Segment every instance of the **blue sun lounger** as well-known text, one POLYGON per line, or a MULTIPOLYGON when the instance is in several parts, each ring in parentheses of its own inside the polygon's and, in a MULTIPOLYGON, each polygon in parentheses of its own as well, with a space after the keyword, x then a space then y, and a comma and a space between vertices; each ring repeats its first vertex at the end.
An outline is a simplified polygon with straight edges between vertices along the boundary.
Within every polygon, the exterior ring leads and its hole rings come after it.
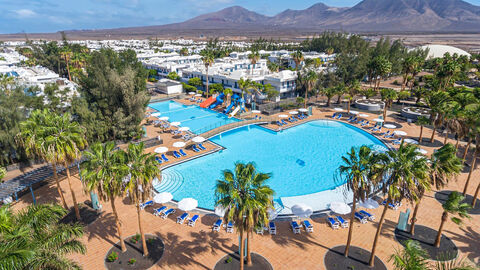
POLYGON ((276 227, 275 223, 271 221, 270 223, 269 221, 269 233, 272 235, 276 235, 276 227))
POLYGON ((360 221, 360 223, 365 224, 367 223, 367 219, 362 215, 359 212, 355 212, 354 216, 356 216, 354 217, 360 221))
POLYGON ((361 125, 362 127, 366 126, 371 122, 367 121, 365 122, 361 125))
POLYGON ((196 215, 195 215, 189 219, 188 224, 188 226, 192 226, 191 227, 195 226, 196 221, 198 220, 199 216, 197 213, 196 215))
POLYGON ((335 118, 337 115, 337 113, 334 113, 332 116, 332 118, 335 118))
POLYGON ((395 135, 395 133, 393 132, 388 135, 384 136, 384 138, 393 138, 395 135))
POLYGON ((360 213, 361 214, 369 220, 371 221, 375 220, 375 216, 371 214, 364 210, 359 211, 360 213))
POLYGON ((155 216, 159 216, 162 212, 166 210, 167 208, 166 206, 162 206, 162 207, 154 209, 153 213, 155 216))
POLYGON ((335 118, 337 119, 341 119, 342 118, 342 114, 340 114, 335 118))
POLYGON ((206 148, 200 143, 199 145, 198 143, 198 148, 201 150, 206 150, 206 148))
POLYGON ((339 229, 339 223, 332 217, 327 217, 327 221, 332 228, 335 229, 339 229))
POLYGON ((186 220, 189 215, 186 211, 185 214, 184 212, 181 216, 177 217, 177 223, 179 224, 183 224, 185 220, 186 220))
POLYGON ((181 149, 179 151, 182 156, 187 156, 187 154, 183 151, 185 150, 181 149))
POLYGON ((193 145, 192 148, 193 151, 196 152, 200 152, 200 150, 195 146, 197 145, 193 145))
POLYGON ((296 234, 300 234, 301 230, 300 232, 300 227, 296 221, 292 221, 291 224, 292 229, 295 235, 296 234))
MULTIPOLYGON (((400 205, 399 203, 389 203, 389 205, 388 205, 391 209, 398 210, 398 209, 400 205)), ((385 205, 387 201, 388 200, 384 200, 381 204, 381 205, 385 205)))
POLYGON ((382 129, 382 127, 380 126, 376 127, 375 126, 372 130, 372 132, 375 132, 383 130, 382 129))
POLYGON ((345 220, 340 216, 336 216, 336 218, 342 227, 343 228, 348 228, 349 224, 349 222, 345 220))
POLYGON ((140 204, 140 208, 143 210, 144 209, 148 206, 150 206, 154 204, 155 203, 151 200, 149 201, 148 201, 144 203, 140 204))
POLYGON ((218 232, 219 232, 221 226, 223 222, 222 219, 218 219, 213 225, 213 226, 212 230, 218 232))
POLYGON ((350 116, 347 120, 347 122, 351 122, 349 121, 353 120, 353 116, 350 116))
POLYGON ((164 163, 163 162, 163 160, 157 156, 155 156, 156 161, 160 164, 164 163))
POLYGON ((180 158, 181 157, 179 153, 177 151, 173 151, 173 156, 176 158, 180 158))
POLYGON ((175 213, 175 209, 171 208, 161 214, 163 219, 169 218, 168 217, 169 215, 173 213, 175 213))
POLYGON ((401 144, 401 140, 402 142, 401 138, 399 138, 394 140, 391 142, 395 145, 401 144))
POLYGON ((282 118, 281 123, 284 125, 288 125, 288 123, 286 123, 282 118))
POLYGON ((277 125, 279 126, 283 126, 283 124, 279 121, 277 121, 277 125))
POLYGON ((233 233, 234 231, 233 222, 231 221, 229 221, 226 227, 226 232, 229 233, 233 233))
POLYGON ((164 155, 166 154, 162 154, 161 157, 165 162, 168 162, 170 160, 164 155))
POLYGON ((354 123, 359 119, 356 117, 354 118, 349 122, 354 123))
POLYGON ((309 232, 313 232, 313 226, 308 220, 304 220, 303 223, 304 226, 306 231, 309 232))

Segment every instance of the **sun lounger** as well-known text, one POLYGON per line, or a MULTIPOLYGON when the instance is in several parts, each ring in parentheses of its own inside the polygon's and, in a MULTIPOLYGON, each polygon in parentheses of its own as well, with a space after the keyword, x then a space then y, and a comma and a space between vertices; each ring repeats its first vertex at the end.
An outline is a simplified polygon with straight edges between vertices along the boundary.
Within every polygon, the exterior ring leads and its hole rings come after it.
POLYGON ((292 221, 291 224, 292 229, 295 235, 296 234, 300 234, 301 230, 300 232, 300 227, 296 221, 292 221))
POLYGON ((342 118, 342 114, 337 114, 339 115, 335 118, 337 119, 341 119, 342 118))
POLYGON ((181 149, 179 151, 182 156, 187 156, 187 154, 183 151, 185 150, 181 149))
POLYGON ((354 123, 359 119, 356 117, 349 122, 354 123))
MULTIPOLYGON (((389 203, 389 205, 388 205, 391 209, 395 210, 399 210, 398 209, 400 205, 400 203, 389 203)), ((385 205, 387 200, 385 200, 380 204, 385 205)))
POLYGON ((154 209, 153 215, 154 214, 155 216, 159 216, 162 212, 166 210, 167 208, 166 206, 162 206, 162 207, 154 209))
POLYGON ((362 120, 357 123, 357 124, 362 125, 365 121, 366 120, 362 120))
POLYGON ((284 125, 288 125, 288 123, 286 123, 282 118, 281 123, 284 125))
POLYGON ((212 230, 218 232, 219 232, 221 226, 223 222, 222 219, 218 219, 213 225, 213 226, 212 230))
POLYGON ((339 223, 332 217, 327 217, 327 221, 332 228, 335 229, 339 229, 339 223))
POLYGON ((399 139, 395 139, 394 141, 391 142, 395 145, 401 144, 401 140, 402 142, 401 138, 397 138, 399 139))
POLYGON ((181 216, 177 217, 177 223, 179 224, 183 224, 185 220, 186 220, 189 215, 189 214, 185 212, 185 214, 184 212, 181 216))
POLYGON ((273 235, 276 235, 276 226, 274 222, 269 222, 269 233, 273 235))
POLYGON ((313 226, 308 220, 304 220, 303 223, 304 226, 306 231, 309 232, 313 232, 313 226))
POLYGON ((371 131, 374 132, 381 131, 382 129, 382 127, 380 126, 376 128, 371 129, 373 130, 371 131))
POLYGON ((353 116, 350 116, 347 120, 347 122, 351 122, 349 121, 353 120, 353 116))
POLYGON ((200 143, 199 145, 198 143, 198 148, 201 150, 206 150, 206 148, 200 143))
POLYGON ((367 223, 367 219, 362 215, 358 212, 354 212, 356 213, 354 214, 356 219, 358 219, 362 224, 366 224, 367 223))
POLYGON ((181 157, 179 153, 177 151, 173 151, 173 156, 176 158, 180 158, 181 157))
POLYGON ((155 203, 151 200, 149 201, 148 201, 144 203, 140 204, 140 208, 143 210, 144 209, 148 206, 150 206, 154 204, 155 203))
POLYGON ((277 125, 279 126, 283 126, 283 124, 279 121, 277 121, 277 125))
POLYGON ((195 224, 199 217, 199 215, 194 215, 194 216, 190 218, 188 222, 188 226, 192 226, 191 227, 195 226, 195 224))
POLYGON ((360 213, 361 214, 369 220, 371 221, 375 220, 375 216, 371 214, 364 210, 359 211, 360 213))
POLYGON ((193 145, 192 148, 193 151, 196 152, 200 152, 200 150, 195 146, 197 145, 193 145))
POLYGON ((255 230, 257 234, 262 234, 263 236, 264 231, 264 227, 257 227, 255 230))
POLYGON ((334 113, 332 116, 332 118, 335 118, 337 115, 337 113, 334 113))
POLYGON ((381 136, 386 136, 390 134, 390 130, 387 131, 379 134, 381 136))
POLYGON ((343 228, 348 228, 349 224, 349 222, 345 220, 340 216, 336 216, 336 218, 342 227, 343 228))
POLYGON ((232 221, 229 221, 226 227, 226 232, 229 233, 233 233, 234 230, 233 223, 232 221))
POLYGON ((170 214, 175 213, 175 209, 171 208, 166 211, 162 213, 162 217, 163 219, 167 219, 170 214))
POLYGON ((393 131, 392 133, 391 133, 388 135, 384 136, 384 138, 393 138, 395 135, 393 131))
POLYGON ((170 160, 164 155, 166 154, 162 154, 161 157, 165 162, 168 162, 170 160))
POLYGON ((158 163, 161 164, 163 163, 162 159, 157 156, 155 158, 158 163))

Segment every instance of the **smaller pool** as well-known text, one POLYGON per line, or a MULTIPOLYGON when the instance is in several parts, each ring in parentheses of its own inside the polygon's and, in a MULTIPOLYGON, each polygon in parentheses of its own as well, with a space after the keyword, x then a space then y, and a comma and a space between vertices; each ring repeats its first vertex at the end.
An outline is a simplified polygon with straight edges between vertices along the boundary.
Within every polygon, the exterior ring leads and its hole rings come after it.
POLYGON ((191 131, 197 134, 200 134, 220 126, 241 120, 234 118, 230 118, 226 115, 212 110, 202 108, 196 105, 186 105, 173 101, 164 101, 162 102, 150 103, 148 106, 161 113, 161 116, 168 116, 170 122, 181 122, 182 127, 183 126, 189 127, 191 131))

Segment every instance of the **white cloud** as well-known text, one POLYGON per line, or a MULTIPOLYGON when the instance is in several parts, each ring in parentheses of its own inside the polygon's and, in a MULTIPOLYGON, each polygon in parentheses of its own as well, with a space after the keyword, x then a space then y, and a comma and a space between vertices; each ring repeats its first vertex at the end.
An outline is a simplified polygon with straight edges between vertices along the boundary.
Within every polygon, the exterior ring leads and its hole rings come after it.
POLYGON ((36 14, 33 10, 27 9, 19 9, 14 11, 17 16, 21 18, 26 18, 35 16, 36 14))

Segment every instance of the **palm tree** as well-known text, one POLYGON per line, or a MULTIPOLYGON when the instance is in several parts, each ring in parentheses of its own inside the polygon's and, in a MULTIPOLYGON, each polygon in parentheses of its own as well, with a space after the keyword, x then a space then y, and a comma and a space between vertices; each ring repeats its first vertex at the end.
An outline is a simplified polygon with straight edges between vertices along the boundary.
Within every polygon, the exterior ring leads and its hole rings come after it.
POLYGON ((436 238, 434 246, 438 248, 440 245, 442 233, 444 225, 448 218, 448 214, 458 215, 458 217, 455 216, 450 219, 459 226, 462 222, 462 218, 470 218, 467 211, 471 208, 469 204, 461 202, 466 198, 459 193, 454 191, 450 194, 448 198, 442 206, 444 210, 442 215, 441 222, 436 238))
POLYGON ((328 108, 331 104, 331 100, 335 95, 337 91, 335 87, 326 87, 328 88, 324 88, 321 90, 322 94, 326 96, 327 97, 327 101, 326 105, 328 108))
MULTIPOLYGON (((342 184, 346 182, 344 186, 345 193, 349 192, 353 193, 353 201, 350 222, 352 225, 355 219, 356 206, 357 202, 366 200, 375 189, 377 182, 375 171, 373 167, 375 163, 376 156, 373 152, 372 149, 364 145, 357 150, 353 146, 346 156, 342 156, 343 164, 338 168, 338 172, 336 180, 339 180, 342 184)), ((348 257, 349 250, 354 226, 349 226, 347 242, 344 255, 348 257)))
POLYGON ((230 88, 225 88, 223 91, 223 95, 224 93, 225 97, 226 95, 228 100, 226 100, 228 105, 230 102, 230 98, 233 94, 233 90, 230 88))
POLYGON ((75 160, 79 159, 81 155, 80 151, 86 147, 87 143, 85 137, 85 129, 76 122, 72 120, 72 116, 68 113, 61 115, 53 114, 51 121, 45 128, 46 133, 45 146, 47 149, 51 149, 51 153, 54 155, 56 160, 64 165, 73 202, 77 220, 81 219, 75 194, 72 187, 69 167, 75 160))
POLYGON ((68 75, 68 79, 71 81, 70 69, 69 64, 72 53, 70 47, 68 46, 63 46, 60 52, 61 57, 62 57, 65 62, 68 75))
POLYGON ((296 51, 292 53, 291 56, 295 63, 296 64, 295 69, 298 70, 300 69, 300 65, 301 63, 304 59, 303 53, 300 51, 296 51))
POLYGON ((254 67, 256 63, 257 63, 260 58, 260 55, 258 51, 252 51, 248 56, 249 59, 252 65, 251 73, 253 74, 254 67))
POLYGON ((268 68, 270 72, 278 72, 280 67, 279 64, 278 64, 274 62, 268 61, 267 64, 267 68, 268 68))
POLYGON ((268 209, 273 209, 273 203, 272 198, 275 192, 265 182, 270 178, 270 174, 261 173, 256 171, 255 164, 251 163, 246 164, 240 163, 236 163, 234 172, 227 170, 223 171, 223 179, 217 181, 215 192, 216 200, 216 206, 220 206, 226 209, 225 217, 227 222, 232 220, 240 235, 240 269, 242 270, 244 266, 244 249, 243 245, 246 232, 247 236, 247 265, 251 264, 250 249, 251 245, 250 241, 253 228, 261 222, 268 222, 268 209))
POLYGON ((387 112, 388 108, 392 105, 393 101, 397 98, 398 94, 394 89, 383 89, 380 91, 382 99, 385 103, 383 113, 383 119, 386 120, 387 112))
POLYGON ((420 128, 419 140, 420 144, 423 140, 423 136, 422 138, 423 133, 423 129, 426 125, 430 124, 430 119, 426 117, 422 116, 419 116, 417 119, 416 124, 421 127, 420 128))
POLYGON ((128 173, 128 167, 125 163, 125 152, 119 150, 115 150, 115 146, 113 142, 109 142, 105 144, 97 143, 92 146, 89 150, 84 152, 84 157, 88 158, 83 164, 83 169, 81 172, 83 182, 84 181, 87 191, 96 191, 101 199, 105 201, 110 201, 116 224, 122 252, 126 251, 124 240, 122 236, 121 226, 115 204, 115 198, 120 197, 123 193, 123 183, 122 181, 128 173))
POLYGON ((209 78, 208 74, 209 68, 214 62, 215 58, 212 50, 208 49, 205 49, 201 51, 200 54, 202 56, 202 60, 206 70, 206 88, 205 93, 206 91, 206 96, 208 99, 209 92, 209 88, 208 90, 209 84, 209 78))
POLYGON ((306 87, 305 93, 304 108, 308 107, 307 106, 308 97, 308 93, 313 87, 318 79, 318 75, 315 71, 311 70, 308 70, 306 74, 303 77, 305 81, 306 87))
POLYGON ((399 202, 403 199, 412 202, 418 201, 422 190, 426 190, 430 189, 428 175, 429 169, 426 157, 419 157, 417 151, 417 146, 410 144, 406 144, 402 143, 397 151, 390 150, 380 155, 379 160, 378 169, 383 172, 385 180, 382 184, 382 190, 387 196, 386 203, 379 221, 373 244, 369 265, 373 267, 375 256, 375 252, 378 240, 387 211, 390 203, 395 202, 399 202))
MULTIPOLYGON (((448 143, 440 148, 434 153, 430 162, 430 185, 435 187, 437 190, 447 185, 450 179, 458 175, 462 171, 463 165, 461 159, 456 156, 456 149, 452 144, 448 143)), ((415 206, 411 219, 410 234, 414 235, 414 229, 417 215, 421 200, 423 197, 425 190, 421 190, 420 197, 415 206)))
POLYGON ((59 194, 62 204, 65 209, 68 209, 60 184, 57 172, 57 165, 59 161, 52 148, 46 147, 47 145, 45 140, 49 134, 45 131, 50 131, 48 128, 52 121, 52 114, 46 109, 44 110, 36 110, 32 112, 29 118, 25 121, 20 123, 20 127, 19 140, 24 147, 27 154, 32 157, 37 156, 50 163, 52 167, 53 176, 55 180, 58 194, 59 194))
POLYGON ((85 254, 86 249, 83 243, 79 240, 84 234, 83 228, 79 223, 69 224, 65 224, 60 222, 67 212, 61 206, 48 204, 30 205, 19 211, 12 211, 9 206, 4 206, 0 208, 0 269, 32 269, 36 270, 47 269, 81 269, 81 267, 74 261, 66 257, 66 255, 77 253, 85 254))
POLYGON ((425 100, 428 106, 431 110, 430 120, 432 121, 433 125, 432 135, 429 142, 433 143, 435 138, 435 133, 438 126, 442 124, 443 120, 443 115, 447 109, 447 104, 450 100, 450 97, 447 92, 439 91, 429 93, 425 100))
POLYGON ((254 82, 250 79, 239 78, 241 79, 238 81, 238 85, 240 89, 242 92, 242 99, 244 99, 245 92, 246 93, 250 93, 250 89, 251 91, 255 86, 255 82, 254 82))
POLYGON ((465 196, 467 192, 469 184, 470 181, 476 166, 476 162, 479 154, 480 152, 480 134, 476 134, 475 137, 476 145, 475 150, 472 157, 472 161, 470 165, 470 170, 466 180, 464 188, 462 193, 465 196))
POLYGON ((137 145, 130 143, 128 146, 126 153, 129 170, 130 174, 130 178, 125 187, 125 192, 128 192, 131 199, 135 204, 137 210, 137 214, 139 229, 142 241, 143 251, 144 256, 148 256, 148 250, 142 225, 140 203, 146 200, 150 194, 151 188, 151 181, 161 173, 154 155, 150 153, 144 153, 144 146, 143 142, 137 145))
POLYGON ((346 96, 348 102, 347 107, 347 112, 350 113, 351 102, 352 102, 356 95, 360 92, 361 88, 361 85, 359 81, 358 80, 354 80, 348 87, 348 92, 346 96))
POLYGON ((402 250, 398 250, 390 257, 389 261, 393 261, 394 269, 397 270, 429 270, 428 263, 428 252, 421 248, 419 242, 412 240, 406 240, 404 244, 405 248, 402 250))

